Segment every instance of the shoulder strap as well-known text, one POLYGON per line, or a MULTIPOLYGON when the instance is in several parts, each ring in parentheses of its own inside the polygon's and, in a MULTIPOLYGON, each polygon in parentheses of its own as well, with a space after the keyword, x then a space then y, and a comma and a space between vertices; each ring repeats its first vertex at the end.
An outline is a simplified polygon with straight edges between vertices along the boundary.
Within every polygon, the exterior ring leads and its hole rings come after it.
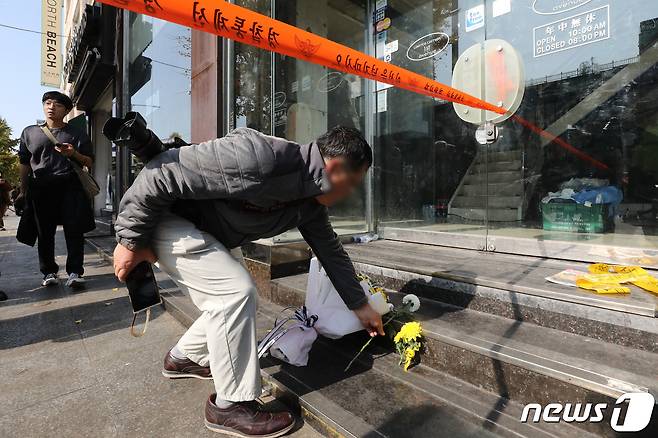
MULTIPOLYGON (((44 124, 45 125, 40 125, 40 128, 46 136, 55 146, 60 143, 56 138, 50 129, 44 124)), ((72 165, 82 168, 82 165, 76 161, 71 159, 70 157, 64 157, 67 158, 72 165)))
POLYGON ((146 332, 147 331, 148 323, 150 319, 150 313, 151 309, 147 307, 146 312, 146 317, 143 329, 140 333, 135 331, 135 324, 137 316, 136 312, 135 314, 134 312, 133 319, 130 329, 130 334, 134 337, 142 337, 146 332))
POLYGON ((40 127, 41 129, 51 142, 55 145, 59 143, 49 128, 44 124, 45 125, 40 125, 40 127))

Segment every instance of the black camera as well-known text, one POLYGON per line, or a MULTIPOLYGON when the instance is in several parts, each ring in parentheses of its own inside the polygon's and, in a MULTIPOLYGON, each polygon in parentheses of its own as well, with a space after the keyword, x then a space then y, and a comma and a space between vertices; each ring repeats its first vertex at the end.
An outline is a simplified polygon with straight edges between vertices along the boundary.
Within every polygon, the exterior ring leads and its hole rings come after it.
POLYGON ((110 118, 105 124, 103 128, 103 133, 109 140, 122 147, 128 147, 136 158, 142 162, 146 163, 154 157, 165 150, 172 148, 178 148, 189 144, 177 137, 164 142, 159 139, 157 135, 147 128, 147 123, 143 117, 137 112, 128 112, 124 118, 110 118))

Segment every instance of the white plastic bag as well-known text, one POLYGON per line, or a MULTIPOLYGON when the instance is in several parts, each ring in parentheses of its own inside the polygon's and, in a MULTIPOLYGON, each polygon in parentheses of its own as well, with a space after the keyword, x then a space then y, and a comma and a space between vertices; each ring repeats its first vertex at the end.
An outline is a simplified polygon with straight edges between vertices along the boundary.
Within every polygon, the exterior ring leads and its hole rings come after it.
POLYGON ((274 343, 270 349, 270 354, 274 357, 295 366, 307 366, 309 353, 314 342, 317 338, 317 333, 312 327, 298 326, 290 329, 280 338, 274 343))
MULTIPOLYGON (((259 355, 268 349, 272 356, 295 366, 306 366, 310 350, 318 334, 335 339, 364 329, 353 311, 349 310, 341 298, 317 259, 313 258, 310 264, 306 296, 306 309, 300 308, 295 311, 295 319, 289 318, 283 321, 259 343, 259 355), (286 324, 291 320, 296 321, 296 325, 291 327, 268 347, 272 341, 277 335, 277 331, 286 330, 286 324)), ((382 293, 370 294, 368 281, 359 282, 369 299, 370 305, 379 313, 383 315, 390 310, 385 297, 382 293)))
MULTIPOLYGON (((315 330, 320 334, 329 338, 336 339, 363 329, 362 325, 354 312, 349 310, 334 287, 326 273, 316 258, 311 258, 306 294, 306 307, 309 315, 313 314, 319 316, 314 326, 315 330)), ((361 285, 368 297, 371 305, 377 312, 383 315, 388 312, 389 308, 384 297, 381 293, 372 295, 369 291, 367 282, 362 281, 361 285)))

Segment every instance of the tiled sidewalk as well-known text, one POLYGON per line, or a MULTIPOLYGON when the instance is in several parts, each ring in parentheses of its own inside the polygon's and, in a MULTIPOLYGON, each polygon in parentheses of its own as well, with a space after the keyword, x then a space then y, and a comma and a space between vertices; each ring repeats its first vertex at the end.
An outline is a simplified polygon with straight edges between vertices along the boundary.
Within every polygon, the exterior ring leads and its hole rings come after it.
MULTIPOLYGON (((132 314, 125 289, 113 276, 111 264, 99 257, 96 250, 88 247, 85 262, 87 283, 85 290, 71 291, 62 283, 56 287, 46 288, 40 286, 41 279, 35 249, 19 244, 14 237, 18 217, 6 217, 8 231, 0 233, 0 287, 10 297, 0 305, 0 437, 177 437, 217 436, 203 426, 203 408, 206 398, 212 391, 212 382, 192 379, 167 380, 160 373, 164 354, 185 330, 169 313, 159 309, 154 313, 146 335, 141 338, 130 337, 129 330, 132 314)), ((57 242, 57 261, 63 268, 65 249, 63 235, 60 230, 57 242)), ((304 426, 292 436, 303 438, 318 436, 310 427, 304 426)))

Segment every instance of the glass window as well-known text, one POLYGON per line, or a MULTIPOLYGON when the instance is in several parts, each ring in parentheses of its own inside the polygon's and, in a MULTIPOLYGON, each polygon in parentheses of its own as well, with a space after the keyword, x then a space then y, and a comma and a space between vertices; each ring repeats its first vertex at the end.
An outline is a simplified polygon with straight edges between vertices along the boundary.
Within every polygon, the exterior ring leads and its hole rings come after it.
MULTIPOLYGON (((450 85, 455 63, 469 47, 497 38, 510 43, 521 57, 525 71, 525 96, 515 118, 500 124, 500 139, 490 146, 479 146, 474 139, 476 126, 459 120, 451 104, 393 88, 378 86, 375 124, 376 166, 375 197, 379 228, 385 237, 449 245, 577 259, 628 261, 658 267, 658 129, 654 95, 658 88, 658 3, 650 0, 631 0, 627 2, 540 0, 529 2, 518 0, 388 0, 381 16, 391 20, 376 26, 374 41, 377 56, 450 85)), ((485 67, 486 87, 506 87, 507 71, 489 60, 485 67)))
MULTIPOLYGON (((267 134, 272 134, 271 122, 272 82, 271 76, 272 64, 272 53, 249 45, 234 42, 233 88, 234 98, 233 113, 229 119, 231 124, 230 129, 241 127, 249 127, 267 134)), ((236 0, 236 4, 264 15, 270 16, 270 2, 251 0, 236 0)))
MULTIPOLYGON (((474 140, 475 126, 467 124, 458 118, 451 103, 378 83, 376 92, 375 123, 375 202, 380 232, 387 238, 414 240, 483 249, 486 233, 486 149, 474 140)), ((399 66, 446 84, 451 84, 454 64, 465 49, 484 40, 484 30, 478 27, 464 32, 465 11, 481 2, 448 0, 389 0, 383 9, 376 12, 374 42, 376 56, 399 66)))
MULTIPOLYGON (((538 244, 550 243, 546 250, 549 255, 570 258, 609 258, 618 261, 658 266, 658 253, 644 250, 658 247, 658 124, 655 95, 658 91, 658 3, 652 0, 631 0, 620 2, 601 0, 566 2, 554 0, 537 0, 532 8, 522 7, 519 1, 512 1, 510 11, 493 18, 487 20, 486 37, 503 39, 511 43, 523 57, 526 74, 525 97, 518 111, 524 123, 510 120, 502 125, 502 138, 489 149, 491 156, 507 149, 521 153, 523 166, 515 171, 514 181, 506 180, 501 189, 508 190, 517 180, 522 182, 520 196, 514 205, 520 214, 516 221, 489 221, 490 237, 496 237, 498 250, 511 250, 515 238, 531 239, 538 243, 527 247, 536 252, 538 244), (573 246, 574 243, 588 243, 589 247, 573 246)), ((492 176, 498 177, 504 169, 489 165, 489 206, 504 204, 504 194, 492 188, 492 176)))
MULTIPOLYGON (((357 128, 364 132, 366 115, 364 104, 365 82, 360 78, 334 71, 318 65, 273 53, 236 42, 233 46, 233 113, 230 118, 231 128, 246 126, 300 143, 309 143, 334 126, 343 125, 357 128)), ((314 2, 290 1, 276 3, 275 17, 279 20, 365 52, 365 36, 366 5, 364 1, 348 0, 322 0, 314 2)), ((330 209, 332 223, 339 234, 363 232, 366 228, 365 215, 365 191, 362 186, 351 198, 330 209)), ((260 2, 253 0, 238 0, 236 4, 266 15, 270 15, 270 2, 260 2)), ((276 237, 275 241, 299 240, 302 236, 295 230, 276 237)))
MULTIPOLYGON (((275 86, 273 114, 274 134, 301 143, 310 142, 337 125, 355 127, 365 134, 365 79, 331 70, 325 67, 275 53, 275 86)), ((352 0, 320 0, 312 2, 300 1, 276 2, 275 18, 360 51, 366 51, 365 40, 366 5, 364 1, 352 0)), ((365 190, 361 186, 350 198, 330 209, 332 224, 339 234, 357 233, 366 230, 365 213, 365 190)), ((292 232, 279 236, 279 240, 300 238, 297 232, 292 232)))
POLYGON ((144 15, 130 13, 130 62, 129 81, 132 110, 141 113, 147 121, 150 129, 163 139, 178 136, 187 141, 191 140, 191 30, 187 27, 181 26, 144 15))

